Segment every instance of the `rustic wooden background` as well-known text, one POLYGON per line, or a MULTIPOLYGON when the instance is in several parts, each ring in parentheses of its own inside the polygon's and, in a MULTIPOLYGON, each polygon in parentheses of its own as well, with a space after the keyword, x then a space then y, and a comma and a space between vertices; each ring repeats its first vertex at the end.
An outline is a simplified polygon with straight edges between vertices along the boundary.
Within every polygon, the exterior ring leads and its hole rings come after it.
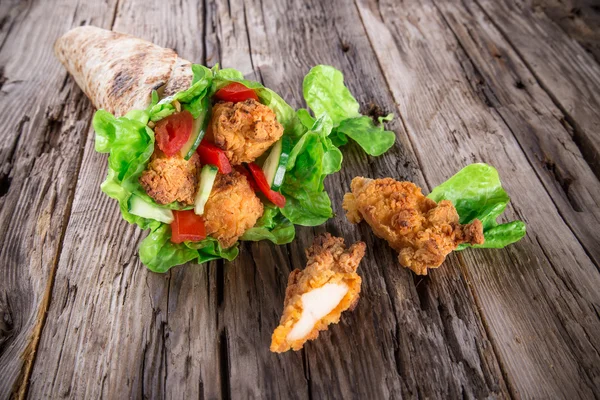
POLYGON ((580 0, 442 0, 404 1, 182 0, 178 2, 133 0, 1 0, 0 9, 0 398, 195 398, 535 398, 596 398, 600 396, 600 76, 600 5, 580 0), (302 106, 301 80, 310 67, 321 62, 339 67, 366 112, 394 112, 397 118, 388 126, 398 134, 395 148, 380 158, 369 158, 355 145, 344 147, 344 170, 325 181, 338 216, 320 228, 299 228, 296 242, 279 247, 266 243, 245 243, 237 261, 178 267, 163 275, 152 274, 139 264, 136 248, 145 234, 122 220, 116 203, 101 193, 99 186, 105 175, 106 157, 93 151, 92 106, 52 54, 53 41, 68 29, 85 23, 129 33, 175 49, 182 57, 211 66, 216 63, 235 68, 273 88, 294 106, 302 106), (503 250, 471 250, 451 255, 443 266, 425 279, 397 266, 394 252, 365 226, 353 227, 342 217, 341 198, 354 175, 408 179, 430 190, 468 163, 482 161, 496 166, 512 199, 505 218, 526 220, 529 233, 524 240, 503 250), (322 230, 367 243, 367 254, 360 267, 364 293, 356 311, 301 351, 277 355, 268 352, 270 336, 280 316, 288 272, 305 264, 303 250, 322 230))

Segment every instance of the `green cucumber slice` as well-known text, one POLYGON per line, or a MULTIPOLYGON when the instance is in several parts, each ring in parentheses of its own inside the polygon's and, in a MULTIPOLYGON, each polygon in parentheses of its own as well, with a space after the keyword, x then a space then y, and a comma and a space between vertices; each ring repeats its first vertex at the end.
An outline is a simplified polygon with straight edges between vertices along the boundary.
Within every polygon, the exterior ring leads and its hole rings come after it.
POLYGON ((219 168, 213 165, 207 164, 203 166, 200 177, 200 181, 197 194, 196 193, 194 212, 198 215, 203 215, 205 205, 209 197, 219 168))
POLYGON ((274 144, 269 155, 263 164, 262 168, 266 178, 272 190, 278 190, 281 186, 283 182, 286 170, 286 166, 289 159, 289 155, 291 151, 291 142, 288 136, 283 136, 280 140, 274 144))
POLYGON ((160 207, 154 204, 149 203, 138 196, 132 195, 129 200, 129 213, 144 218, 156 220, 164 223, 169 224, 173 222, 174 218, 172 210, 166 208, 160 207))
POLYGON ((210 100, 207 95, 202 101, 202 111, 198 118, 195 119, 193 123, 192 132, 187 142, 182 147, 180 150, 180 155, 186 160, 190 159, 196 150, 203 138, 204 137, 209 120, 210 108, 210 100))

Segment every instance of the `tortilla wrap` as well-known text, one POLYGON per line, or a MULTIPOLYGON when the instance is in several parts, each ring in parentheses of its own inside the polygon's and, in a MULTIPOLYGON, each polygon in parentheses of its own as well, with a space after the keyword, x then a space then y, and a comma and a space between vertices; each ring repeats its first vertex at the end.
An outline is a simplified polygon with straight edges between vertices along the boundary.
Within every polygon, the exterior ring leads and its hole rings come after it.
POLYGON ((118 116, 122 116, 132 109, 144 109, 150 104, 152 91, 157 90, 166 96, 188 88, 192 80, 191 63, 178 57, 173 50, 161 47, 144 40, 125 34, 114 32, 91 26, 84 26, 70 30, 56 41, 54 48, 56 56, 69 72, 97 109, 104 109, 118 116))

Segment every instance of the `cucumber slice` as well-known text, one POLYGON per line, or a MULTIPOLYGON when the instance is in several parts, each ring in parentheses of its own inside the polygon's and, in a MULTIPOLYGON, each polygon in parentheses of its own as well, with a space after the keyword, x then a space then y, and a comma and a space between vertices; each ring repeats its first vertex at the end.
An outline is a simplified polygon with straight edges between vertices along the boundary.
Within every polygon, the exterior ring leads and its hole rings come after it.
POLYGON ((205 205, 209 197, 219 168, 213 165, 207 164, 203 166, 200 177, 200 181, 198 191, 196 195, 194 212, 198 215, 203 215, 205 205))
POLYGON ((166 208, 160 207, 154 204, 149 203, 140 197, 135 195, 132 195, 129 200, 129 213, 144 218, 156 220, 164 223, 169 224, 173 222, 174 218, 172 210, 166 208))
POLYGON ((289 155, 291 151, 291 142, 288 136, 283 136, 272 148, 269 155, 263 164, 262 168, 266 178, 272 190, 278 190, 281 186, 283 182, 286 170, 286 166, 289 159, 289 155))
POLYGON ((203 138, 204 137, 209 120, 210 108, 210 100, 207 95, 202 101, 202 111, 199 117, 194 120, 191 134, 187 142, 182 147, 180 150, 180 155, 186 160, 190 159, 196 150, 203 138))

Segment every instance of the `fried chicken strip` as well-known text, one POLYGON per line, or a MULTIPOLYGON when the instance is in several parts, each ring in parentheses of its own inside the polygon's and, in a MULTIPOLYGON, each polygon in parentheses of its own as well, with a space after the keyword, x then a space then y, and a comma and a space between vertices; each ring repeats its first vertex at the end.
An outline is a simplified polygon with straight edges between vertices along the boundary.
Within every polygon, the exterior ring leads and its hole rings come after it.
POLYGON ((187 161, 178 155, 168 157, 156 146, 147 168, 142 174, 139 181, 144 190, 159 204, 167 204, 177 201, 185 205, 193 205, 198 183, 198 171, 200 167, 200 161, 199 157, 196 153, 187 161))
POLYGON ((306 341, 317 339, 320 330, 326 330, 331 323, 338 323, 342 312, 346 310, 353 310, 358 303, 361 286, 361 279, 356 270, 365 252, 365 246, 364 242, 358 242, 346 249, 343 239, 334 237, 327 233, 316 237, 312 246, 305 251, 308 259, 306 268, 302 271, 298 269, 292 271, 288 279, 283 314, 280 321, 280 325, 276 328, 272 336, 270 351, 280 353, 290 349, 297 350, 301 349, 306 341))
POLYGON ((204 217, 206 233, 218 240, 222 247, 227 248, 232 246, 244 232, 254 226, 263 213, 263 204, 257 196, 244 175, 234 170, 229 174, 218 174, 212 188, 211 193, 204 208, 204 217))
POLYGON ((252 99, 235 103, 227 102, 216 103, 213 108, 207 139, 214 142, 217 146, 224 150, 232 165, 236 165, 246 162, 252 162, 262 154, 283 135, 283 127, 277 120, 274 111, 268 107, 252 99))
POLYGON ((420 188, 410 182, 400 182, 391 178, 375 179, 357 177, 352 180, 351 191, 344 196, 343 207, 350 222, 357 223, 364 219, 371 227, 377 236, 384 239, 399 253, 398 260, 401 265, 410 269, 419 275, 426 275, 428 268, 437 268, 442 264, 448 254, 463 243, 482 244, 484 240, 482 225, 476 218, 471 224, 460 225, 458 214, 453 204, 446 199, 437 203, 423 195, 420 188))

